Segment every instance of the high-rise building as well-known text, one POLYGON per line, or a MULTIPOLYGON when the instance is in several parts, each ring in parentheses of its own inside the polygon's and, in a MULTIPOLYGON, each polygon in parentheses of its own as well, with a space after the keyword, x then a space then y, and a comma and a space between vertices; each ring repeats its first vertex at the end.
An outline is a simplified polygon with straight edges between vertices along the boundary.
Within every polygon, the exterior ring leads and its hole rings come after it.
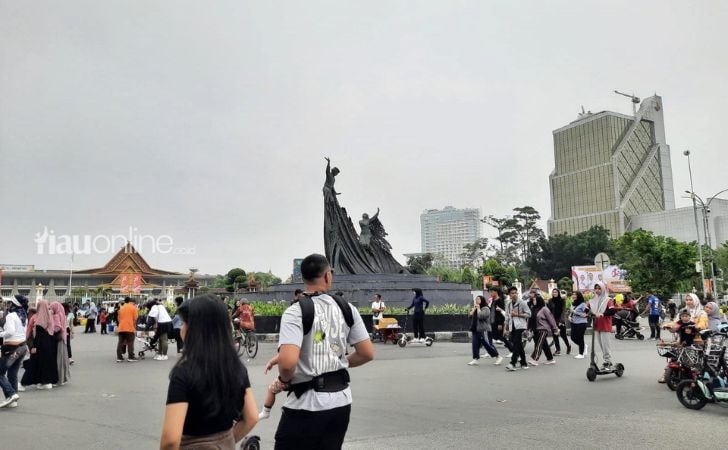
POLYGON ((548 232, 550 236, 563 233, 575 234, 599 225, 609 230, 612 238, 617 238, 630 228, 631 216, 674 208, 674 196, 669 147, 666 143, 661 98, 656 95, 643 100, 634 117, 609 111, 580 114, 577 120, 553 132, 555 167, 550 176, 551 204, 551 217, 548 223, 548 232))
POLYGON ((481 238, 481 213, 479 209, 458 209, 448 206, 441 210, 433 209, 424 211, 420 216, 421 226, 421 243, 422 253, 430 253, 434 255, 441 255, 444 259, 447 266, 454 268, 460 268, 464 262, 461 256, 465 250, 463 245, 472 243, 481 238))

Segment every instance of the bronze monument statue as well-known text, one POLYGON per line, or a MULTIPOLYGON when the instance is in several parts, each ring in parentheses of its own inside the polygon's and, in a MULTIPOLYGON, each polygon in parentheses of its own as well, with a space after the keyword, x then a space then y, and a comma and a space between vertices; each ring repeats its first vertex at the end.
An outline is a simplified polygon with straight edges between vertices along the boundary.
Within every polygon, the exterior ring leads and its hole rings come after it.
POLYGON ((391 246, 386 239, 387 234, 379 219, 379 208, 371 218, 365 212, 359 222, 361 231, 358 235, 345 209, 339 205, 337 196, 341 194, 335 191, 335 178, 340 172, 338 168, 331 168, 329 158, 325 158, 327 162, 325 183, 323 188, 324 202, 324 240, 326 256, 335 272, 345 274, 407 273, 406 269, 395 260, 390 251, 391 246))

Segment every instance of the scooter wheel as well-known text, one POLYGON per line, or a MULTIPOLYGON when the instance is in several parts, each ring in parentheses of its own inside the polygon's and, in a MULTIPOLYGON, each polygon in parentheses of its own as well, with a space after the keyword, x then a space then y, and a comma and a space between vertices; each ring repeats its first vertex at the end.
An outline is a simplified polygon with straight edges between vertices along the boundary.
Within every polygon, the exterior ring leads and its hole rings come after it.
POLYGON ((684 380, 678 385, 676 393, 678 399, 683 406, 689 409, 696 410, 702 409, 707 404, 707 400, 703 394, 697 382, 693 380, 684 380))
POLYGON ((407 344, 407 340, 403 338, 398 341, 398 343, 399 347, 404 348, 407 344))
POLYGON ((637 337, 640 341, 644 340, 645 336, 643 334, 639 333, 637 333, 637 337))
POLYGON ((597 374, 596 370, 593 368, 591 367, 587 369, 586 376, 589 381, 592 382, 596 380, 597 374))
POLYGON ((427 338, 425 342, 425 345, 428 347, 432 346, 433 342, 433 339, 431 338, 427 338))
POLYGON ((625 368, 622 363, 618 363, 616 366, 615 371, 616 376, 618 377, 622 377, 625 368))

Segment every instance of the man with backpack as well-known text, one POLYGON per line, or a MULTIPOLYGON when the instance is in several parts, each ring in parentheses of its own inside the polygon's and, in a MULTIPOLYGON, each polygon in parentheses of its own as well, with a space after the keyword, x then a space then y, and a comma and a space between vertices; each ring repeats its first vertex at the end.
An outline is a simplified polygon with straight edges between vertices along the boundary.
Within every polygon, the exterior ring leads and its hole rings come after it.
POLYGON ((374 358, 374 349, 358 310, 338 297, 327 293, 332 288, 333 272, 326 258, 318 253, 305 257, 301 264, 301 270, 304 283, 304 294, 299 301, 288 308, 281 318, 278 361, 279 375, 270 387, 271 393, 289 390, 275 437, 275 449, 298 449, 302 448, 333 449, 341 448, 348 426, 351 409, 351 391, 347 369, 363 365, 374 358), (355 350, 347 355, 348 346, 353 346, 355 350))

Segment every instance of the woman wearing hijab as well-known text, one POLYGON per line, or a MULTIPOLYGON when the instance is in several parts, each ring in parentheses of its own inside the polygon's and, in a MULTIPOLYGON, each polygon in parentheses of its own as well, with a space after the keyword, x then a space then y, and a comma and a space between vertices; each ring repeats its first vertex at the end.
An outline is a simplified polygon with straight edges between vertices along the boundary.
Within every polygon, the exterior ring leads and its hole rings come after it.
POLYGON ((557 289, 553 289, 551 298, 549 301, 548 305, 558 325, 559 335, 554 337, 553 341, 556 349, 554 354, 558 356, 561 354, 560 341, 559 343, 561 337, 566 344, 566 353, 568 356, 571 352, 571 346, 567 336, 566 321, 567 312, 565 299, 561 295, 560 291, 557 289))
POLYGON ((609 298, 606 291, 599 283, 594 285, 594 296, 589 302, 589 308, 591 312, 595 317, 593 330, 595 339, 598 343, 603 355, 603 363, 604 367, 610 367, 612 364, 611 359, 611 344, 612 322, 612 317, 615 311, 615 305, 613 300, 609 298))
POLYGON ((719 307, 714 301, 710 301, 705 305, 704 310, 707 316, 708 322, 708 327, 710 330, 717 331, 722 321, 719 307))
POLYGON ((67 341, 68 337, 65 313, 63 306, 59 302, 55 301, 50 304, 50 309, 52 313, 54 328, 54 336, 57 340, 57 358, 56 358, 58 377, 58 385, 63 385, 70 381, 70 362, 67 350, 67 341))
POLYGON ((58 382, 57 356, 58 342, 54 335, 54 323, 47 300, 39 300, 36 305, 37 313, 33 316, 34 322, 34 326, 31 332, 32 343, 30 347, 31 360, 35 360, 29 365, 31 371, 26 370, 22 380, 22 385, 26 385, 36 384, 39 389, 51 389, 53 384, 58 382))

